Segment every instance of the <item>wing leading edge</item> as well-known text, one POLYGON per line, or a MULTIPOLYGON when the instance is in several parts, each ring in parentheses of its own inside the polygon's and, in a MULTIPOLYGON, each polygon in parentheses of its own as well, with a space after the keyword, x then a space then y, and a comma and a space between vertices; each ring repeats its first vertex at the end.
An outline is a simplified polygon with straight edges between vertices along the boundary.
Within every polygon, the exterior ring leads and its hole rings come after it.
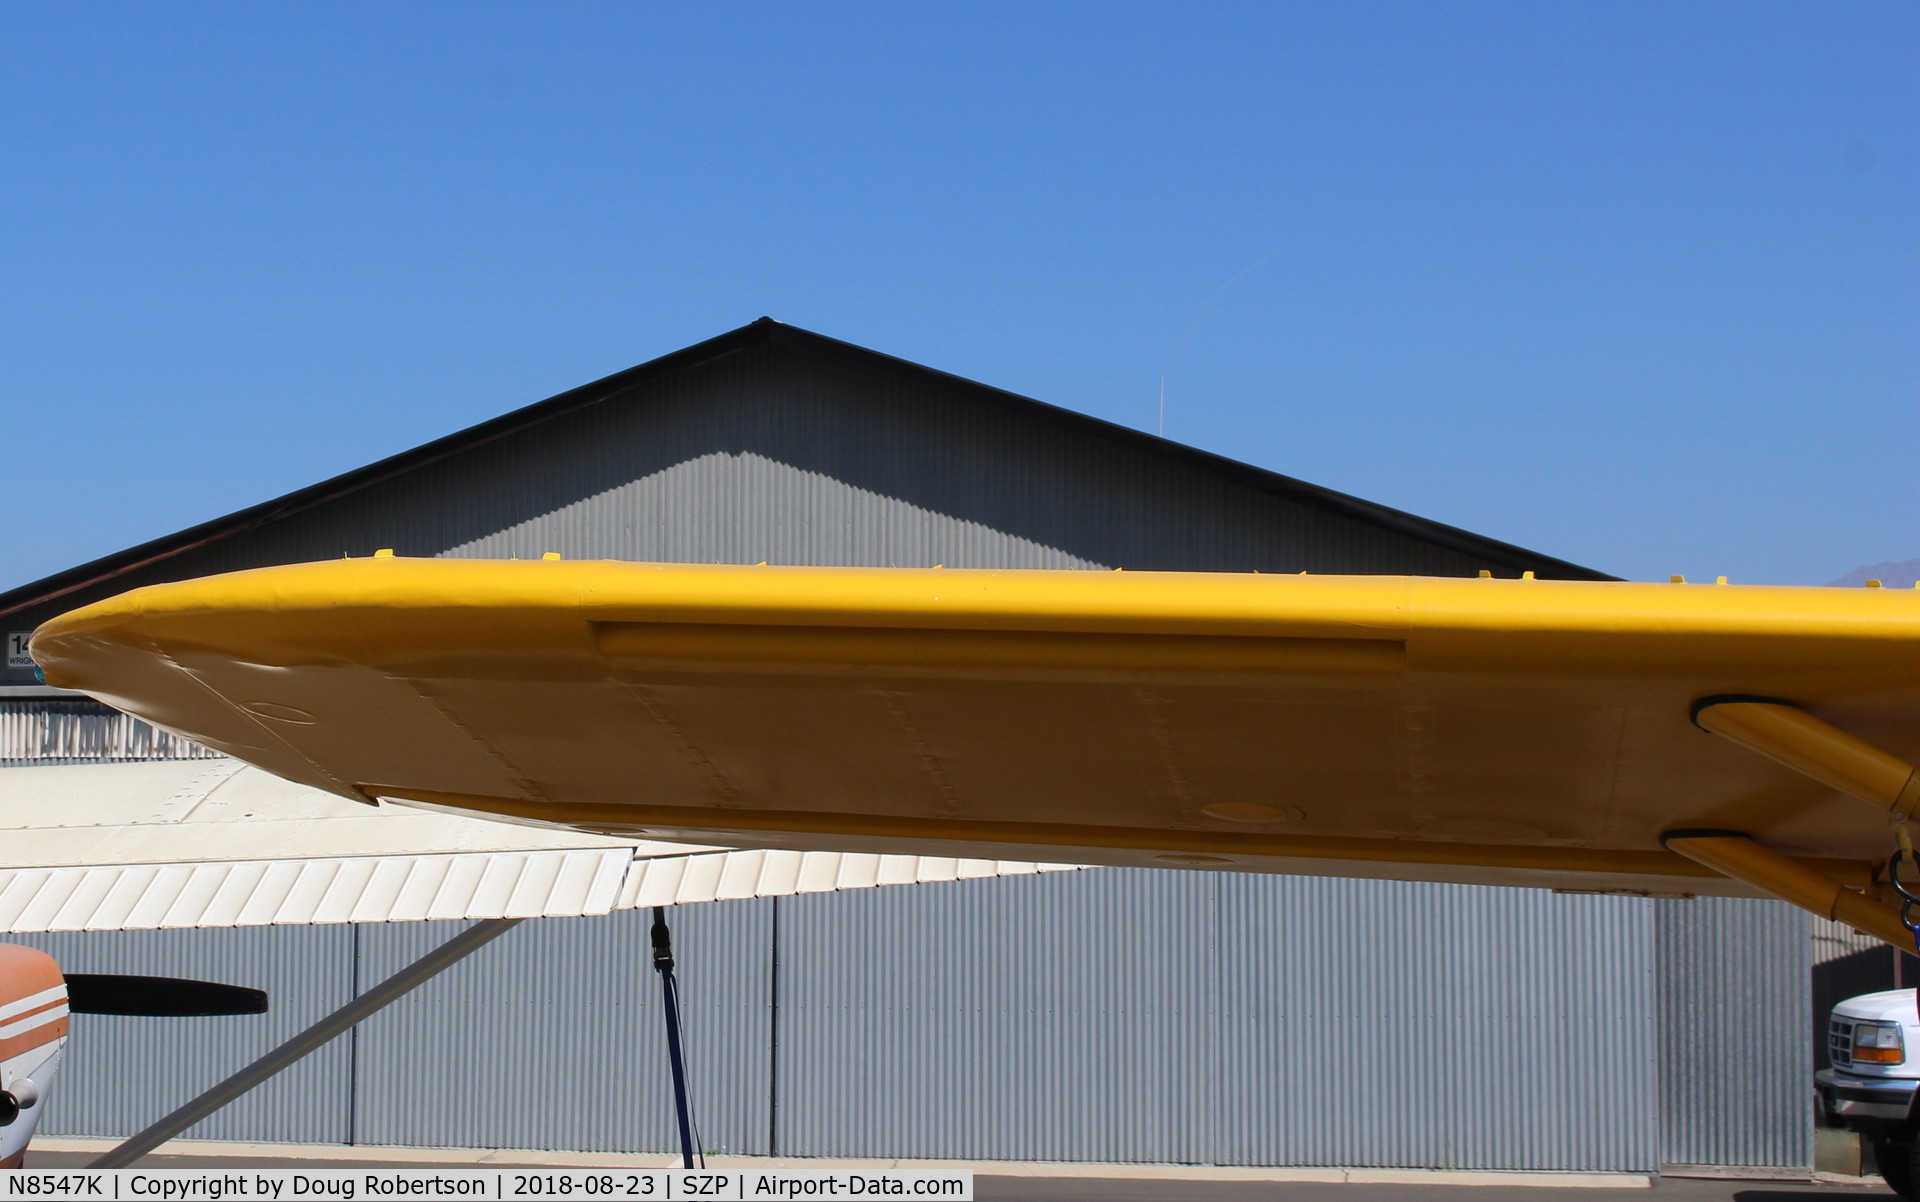
POLYGON ((617 836, 763 847, 1271 871, 1658 892, 1756 894, 1770 890, 1662 842, 1676 830, 1735 831, 1828 881, 1865 886, 1890 847, 1886 817, 1837 781, 1690 720, 1703 697, 1780 701, 1906 765, 1920 752, 1920 594, 1898 591, 1421 578, 794 568, 385 558, 264 569, 138 590, 51 621, 32 642, 49 682, 78 689, 289 778, 356 800, 391 799, 617 836))

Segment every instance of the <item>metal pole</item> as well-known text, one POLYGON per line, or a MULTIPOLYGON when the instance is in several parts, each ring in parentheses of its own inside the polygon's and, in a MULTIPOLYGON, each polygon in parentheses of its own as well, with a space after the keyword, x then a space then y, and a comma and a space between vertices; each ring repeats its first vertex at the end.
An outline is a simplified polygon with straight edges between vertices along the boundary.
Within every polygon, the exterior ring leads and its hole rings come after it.
POLYGON ((673 959, 664 908, 655 906, 651 931, 654 967, 661 975, 665 1019, 677 1117, 685 1169, 695 1169, 694 1150, 686 1088, 673 959))
POLYGON ((312 1026, 135 1135, 90 1164, 90 1168, 124 1168, 169 1139, 261 1083, 523 921, 517 918, 482 920, 312 1026))

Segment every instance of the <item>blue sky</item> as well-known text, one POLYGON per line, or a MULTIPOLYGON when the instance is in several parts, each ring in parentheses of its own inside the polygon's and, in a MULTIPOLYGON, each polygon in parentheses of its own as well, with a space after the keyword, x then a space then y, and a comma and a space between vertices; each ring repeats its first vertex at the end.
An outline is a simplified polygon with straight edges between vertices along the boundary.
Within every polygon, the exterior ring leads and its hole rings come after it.
POLYGON ((3 588, 276 495, 766 315, 1151 432, 1163 373, 1168 437, 1633 578, 1728 575, 1738 582, 1821 583, 1861 564, 1920 557, 1920 9, 1908 3, 705 5, 0 5, 0 408, 6 487, 3 588))

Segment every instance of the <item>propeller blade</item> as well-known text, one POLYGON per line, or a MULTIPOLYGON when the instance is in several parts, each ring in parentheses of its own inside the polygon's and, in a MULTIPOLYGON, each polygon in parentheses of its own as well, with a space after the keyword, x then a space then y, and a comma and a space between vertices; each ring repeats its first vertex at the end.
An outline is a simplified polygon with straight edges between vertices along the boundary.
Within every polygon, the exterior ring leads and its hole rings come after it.
POLYGON ((268 1010, 267 994, 262 990, 204 981, 140 975, 67 973, 68 1009, 74 1013, 153 1017, 217 1016, 264 1013, 268 1010))

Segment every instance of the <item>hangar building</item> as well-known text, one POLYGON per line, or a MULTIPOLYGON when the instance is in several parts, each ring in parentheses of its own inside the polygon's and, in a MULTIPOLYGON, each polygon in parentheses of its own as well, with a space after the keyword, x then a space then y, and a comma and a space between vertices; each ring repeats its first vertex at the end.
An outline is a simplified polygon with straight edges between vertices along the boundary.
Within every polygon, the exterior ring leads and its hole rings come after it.
MULTIPOLYGON (((1098 869, 842 894, 714 902, 675 911, 701 1144, 738 1154, 1644 1172, 1682 1165, 1799 1167, 1811 1164, 1809 919, 1775 902, 1578 895, 1512 889, 1165 871, 1098 869)), ((143 584, 394 548, 404 555, 843 565, 1189 570, 1606 578, 1578 566, 764 319, 738 330, 292 494, 0 595, 0 632, 25 632, 57 612, 143 584)), ((191 1137, 315 1143, 659 1151, 676 1146, 643 918, 631 913, 531 922, 189 1132, 191 1137)), ((277 998, 274 1014, 155 1029, 152 1020, 82 1017, 43 1133, 126 1135, 440 941, 447 923, 54 934, 30 937, 76 971, 154 972, 260 984, 277 998)), ((12 669, 0 676, 0 766, 201 757, 210 753, 12 669)))

